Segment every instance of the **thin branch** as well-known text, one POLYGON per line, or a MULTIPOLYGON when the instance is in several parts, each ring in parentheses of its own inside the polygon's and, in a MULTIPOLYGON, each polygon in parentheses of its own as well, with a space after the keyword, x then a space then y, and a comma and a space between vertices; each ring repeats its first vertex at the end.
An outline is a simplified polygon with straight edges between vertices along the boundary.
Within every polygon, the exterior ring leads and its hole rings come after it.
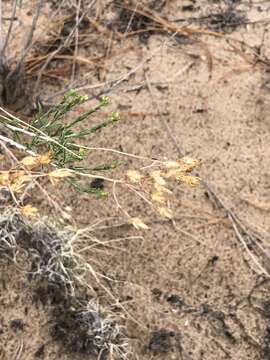
POLYGON ((249 249, 243 237, 231 215, 229 213, 228 218, 231 220, 233 228, 238 239, 241 243, 252 260, 256 266, 259 270, 259 275, 262 275, 262 273, 269 278, 270 276, 269 272, 262 266, 257 258, 249 249))
POLYGON ((136 11, 139 5, 139 1, 136 5, 132 14, 129 21, 124 34, 125 35, 128 33, 131 26, 134 18, 136 14, 136 11))
MULTIPOLYGON (((78 21, 73 28, 65 40, 63 44, 60 44, 56 50, 52 52, 40 70, 39 74, 36 81, 34 88, 34 94, 37 94, 43 74, 47 67, 51 61, 62 49, 63 48, 65 48, 74 34, 75 31, 80 24, 84 17, 86 13, 86 11, 84 11, 82 15, 80 17, 78 21)), ((88 5, 87 10, 92 7, 96 0, 94 0, 88 5)))
POLYGON ((163 44, 153 51, 130 70, 127 72, 119 76, 118 78, 111 81, 101 83, 93 85, 86 86, 76 87, 76 84, 72 84, 74 85, 66 88, 66 89, 59 92, 45 99, 46 103, 47 102, 55 98, 55 96, 61 95, 71 88, 75 88, 76 91, 86 90, 98 88, 103 87, 103 89, 96 95, 89 97, 88 101, 96 99, 106 94, 107 95, 114 91, 113 90, 126 81, 147 63, 162 49, 164 45, 168 44, 171 39, 176 35, 172 34, 163 44))
POLYGON ((34 33, 36 29, 37 23, 44 0, 39 0, 35 14, 35 15, 32 22, 31 28, 29 33, 24 47, 22 56, 19 63, 21 65, 25 57, 33 45, 33 39, 34 33))
MULTIPOLYGON (((3 57, 5 56, 5 52, 8 44, 9 42, 10 37, 12 30, 14 22, 16 19, 16 18, 17 0, 13 0, 13 5, 12 14, 10 20, 10 22, 7 34, 5 38, 5 41, 0 53, 0 56, 3 57)), ((2 0, 1 0, 1 4, 2 2, 2 0)))
POLYGON ((71 81, 74 81, 75 77, 76 67, 76 58, 78 54, 78 45, 79 31, 79 27, 78 23, 79 21, 79 17, 81 5, 81 0, 79 0, 78 3, 78 5, 76 7, 76 23, 75 38, 75 42, 74 57, 72 67, 71 81))
POLYGON ((2 21, 2 0, 0 0, 0 60, 2 63, 1 59, 2 60, 3 39, 3 33, 2 24, 3 26, 2 21))
MULTIPOLYGON (((253 241, 252 236, 249 235, 248 231, 241 222, 238 217, 233 210, 229 209, 220 198, 209 184, 205 181, 203 181, 203 183, 208 192, 211 196, 210 199, 216 203, 219 207, 225 211, 226 216, 230 221, 234 231, 237 238, 244 247, 250 257, 258 269, 264 274, 268 277, 270 277, 270 275, 268 271, 261 265, 258 259, 252 252, 249 248, 241 233, 241 232, 248 236, 253 241)), ((261 248, 258 244, 255 244, 259 247, 263 254, 265 254, 265 250, 261 248)))
POLYGON ((6 80, 7 83, 15 74, 19 74, 22 64, 26 56, 32 47, 33 45, 33 36, 36 29, 37 22, 39 17, 42 5, 44 1, 45 0, 39 0, 35 14, 33 18, 33 19, 30 31, 27 38, 21 57, 13 71, 10 72, 7 77, 6 80))
MULTIPOLYGON (((82 145, 72 144, 75 147, 82 148, 82 149, 98 151, 110 152, 125 156, 147 161, 152 160, 156 163, 160 165, 164 163, 163 162, 155 159, 151 159, 147 157, 136 155, 131 153, 123 152, 119 150, 109 148, 97 147, 90 147, 82 145)), ((67 145, 72 145, 69 143, 67 143, 67 145)))
POLYGON ((12 146, 16 147, 17 148, 24 151, 33 156, 36 156, 36 154, 28 149, 24 146, 16 142, 15 141, 0 134, 0 141, 2 141, 11 145, 12 146))

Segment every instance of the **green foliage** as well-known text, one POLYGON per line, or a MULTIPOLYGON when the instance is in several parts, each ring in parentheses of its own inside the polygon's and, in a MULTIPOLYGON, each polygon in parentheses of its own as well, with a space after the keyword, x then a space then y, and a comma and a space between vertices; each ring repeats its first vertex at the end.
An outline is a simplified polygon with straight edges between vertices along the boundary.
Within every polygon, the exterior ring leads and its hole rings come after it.
MULTIPOLYGON (((66 121, 67 115, 73 114, 77 108, 88 100, 87 96, 78 95, 76 91, 70 90, 62 99, 59 103, 51 107, 48 111, 44 113, 41 107, 37 115, 27 124, 16 118, 11 119, 4 117, 4 121, 9 123, 9 127, 12 131, 13 135, 15 141, 35 153, 43 153, 50 152, 54 166, 61 168, 67 167, 77 172, 84 173, 111 170, 118 166, 118 162, 114 162, 106 164, 98 164, 91 167, 87 167, 83 165, 78 165, 78 162, 82 162, 88 154, 86 149, 82 148, 77 141, 83 141, 91 134, 97 133, 106 127, 117 122, 120 118, 118 112, 113 112, 110 117, 102 122, 89 127, 89 117, 108 105, 109 101, 108 97, 101 97, 97 105, 93 108, 80 114, 70 121, 66 121), (30 135, 30 141, 25 140, 24 134, 30 135)), ((103 197, 106 193, 97 189, 92 189, 87 186, 86 187, 73 178, 72 180, 68 179, 69 183, 75 188, 80 191, 97 194, 103 197)))
POLYGON ((114 123, 119 120, 119 113, 112 113, 110 118, 94 126, 83 129, 76 129, 76 126, 85 122, 92 115, 107 105, 109 101, 107 97, 102 97, 97 105, 93 108, 74 118, 75 119, 68 123, 64 123, 63 118, 76 108, 84 103, 88 100, 87 96, 79 96, 74 90, 70 90, 58 104, 54 106, 45 113, 43 114, 41 110, 29 125, 39 130, 39 133, 33 137, 30 143, 26 144, 30 150, 35 149, 41 145, 48 145, 48 150, 52 152, 55 163, 60 168, 66 165, 71 166, 74 162, 83 160, 85 158, 86 154, 85 150, 79 147, 75 141, 79 139, 83 139, 90 135, 114 123), (40 132, 44 133, 50 138, 49 141, 40 136, 40 132))

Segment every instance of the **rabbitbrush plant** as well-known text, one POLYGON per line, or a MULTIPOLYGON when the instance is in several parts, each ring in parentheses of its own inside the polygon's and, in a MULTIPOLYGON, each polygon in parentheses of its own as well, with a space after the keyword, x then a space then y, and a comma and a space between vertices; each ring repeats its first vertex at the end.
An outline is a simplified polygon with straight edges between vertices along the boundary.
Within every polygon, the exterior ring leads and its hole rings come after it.
POLYGON ((90 168, 85 166, 80 166, 79 163, 86 159, 87 153, 76 141, 85 139, 88 135, 93 134, 106 127, 116 122, 120 119, 119 114, 115 112, 107 119, 96 125, 77 130, 77 126, 86 123, 90 116, 94 114, 108 104, 108 98, 103 96, 95 107, 81 114, 70 121, 66 123, 65 119, 74 109, 83 104, 88 100, 87 96, 78 95, 75 91, 70 90, 59 103, 53 106, 47 112, 43 112, 40 108, 37 115, 28 123, 25 122, 2 109, 3 113, 0 117, 0 124, 10 131, 12 135, 12 140, 0 135, 0 140, 7 142, 25 151, 30 155, 23 159, 20 163, 29 169, 33 169, 43 165, 47 165, 59 170, 48 173, 51 178, 57 178, 66 177, 71 185, 80 191, 94 193, 101 196, 106 194, 99 189, 87 187, 83 187, 78 181, 70 176, 75 173, 86 174, 90 171, 101 171, 113 169, 117 166, 117 162, 95 165, 90 168))
MULTIPOLYGON (((147 225, 138 217, 132 217, 119 201, 117 193, 117 188, 124 188, 134 194, 148 204, 151 208, 162 216, 171 219, 173 214, 168 204, 173 194, 169 187, 171 183, 176 182, 192 186, 197 185, 201 179, 190 174, 194 168, 200 164, 198 160, 186 157, 176 161, 154 160, 122 152, 112 149, 90 147, 81 143, 87 141, 90 134, 97 136, 101 130, 119 121, 120 117, 117 112, 113 112, 109 118, 95 125, 89 127, 89 118, 109 103, 108 97, 101 97, 96 106, 70 119, 74 109, 86 103, 89 98, 79 95, 76 91, 72 90, 65 95, 61 101, 45 112, 40 109, 36 116, 28 123, 10 114, 1 107, 2 115, 0 115, 0 124, 10 133, 11 137, 0 135, 1 140, 22 150, 29 154, 18 163, 22 168, 18 171, 18 167, 0 172, 0 185, 8 187, 10 191, 21 192, 31 180, 47 177, 55 184, 62 178, 78 191, 82 192, 93 193, 99 196, 105 196, 109 194, 100 189, 91 187, 83 180, 98 179, 112 183, 112 193, 117 207, 136 228, 147 229, 147 225), (150 165, 135 170, 131 169, 125 172, 123 177, 119 179, 104 175, 104 171, 112 170, 121 164, 117 161, 101 164, 85 165, 88 154, 95 150, 110 151, 119 155, 133 157, 143 161, 150 161, 150 165)), ((28 214, 32 211, 28 208, 24 210, 28 214)))

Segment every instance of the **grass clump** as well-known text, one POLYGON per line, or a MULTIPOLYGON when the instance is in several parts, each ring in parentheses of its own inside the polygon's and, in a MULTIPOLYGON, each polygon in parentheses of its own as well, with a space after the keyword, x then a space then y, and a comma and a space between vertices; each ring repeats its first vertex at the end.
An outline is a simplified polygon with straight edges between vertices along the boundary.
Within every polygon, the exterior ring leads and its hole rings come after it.
POLYGON ((104 317, 100 316, 100 310, 98 304, 92 301, 78 301, 75 303, 57 307, 54 312, 54 315, 57 320, 54 325, 52 331, 52 335, 57 339, 61 340, 69 351, 76 352, 88 355, 98 355, 100 359, 104 359, 107 355, 116 356, 119 358, 126 358, 127 344, 124 339, 120 327, 116 325, 116 319, 112 316, 104 317))
POLYGON ((1 212, 0 223, 0 260, 4 258, 13 262, 18 268, 28 274, 28 279, 34 288, 35 300, 40 301, 45 305, 49 302, 51 311, 51 334, 54 339, 61 342, 68 352, 99 356, 99 359, 104 359, 109 353, 112 358, 121 359, 126 358, 127 350, 127 343, 121 327, 118 325, 116 315, 98 305, 98 301, 90 292, 84 278, 88 270, 88 265, 79 254, 79 249, 82 243, 75 233, 71 231, 61 231, 40 221, 36 223, 27 222, 18 211, 10 208, 1 212), (18 254, 22 253, 26 254, 27 262, 20 264, 18 254))

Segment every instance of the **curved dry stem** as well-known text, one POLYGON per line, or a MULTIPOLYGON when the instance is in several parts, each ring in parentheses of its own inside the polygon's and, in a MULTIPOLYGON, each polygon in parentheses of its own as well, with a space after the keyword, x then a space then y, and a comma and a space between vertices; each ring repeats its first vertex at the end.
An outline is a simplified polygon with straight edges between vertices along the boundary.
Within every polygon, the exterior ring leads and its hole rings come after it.
MULTIPOLYGON (((164 163, 163 161, 157 160, 153 160, 147 157, 143 156, 141 156, 125 152, 114 149, 109 148, 97 147, 91 147, 83 145, 78 145, 74 144, 73 143, 74 147, 81 148, 86 150, 101 151, 106 152, 110 152, 124 156, 125 156, 138 159, 139 160, 143 160, 150 161, 150 160, 160 165, 164 163)), ((69 142, 68 144, 70 144, 69 142)))

